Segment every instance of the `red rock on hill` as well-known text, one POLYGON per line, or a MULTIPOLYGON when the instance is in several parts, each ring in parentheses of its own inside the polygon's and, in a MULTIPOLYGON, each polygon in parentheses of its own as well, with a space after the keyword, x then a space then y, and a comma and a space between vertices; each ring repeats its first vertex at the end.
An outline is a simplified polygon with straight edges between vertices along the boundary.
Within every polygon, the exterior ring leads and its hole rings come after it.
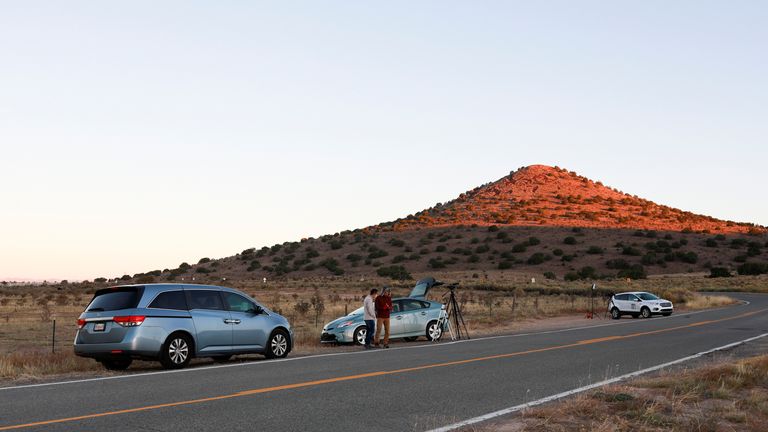
POLYGON ((753 224, 725 221, 658 204, 611 188, 565 169, 541 165, 533 165, 522 168, 499 180, 464 193, 454 200, 393 222, 379 225, 375 229, 401 231, 421 228, 460 225, 562 226, 575 227, 644 229, 670 231, 692 231, 718 233, 732 233, 765 232, 765 228, 753 224))

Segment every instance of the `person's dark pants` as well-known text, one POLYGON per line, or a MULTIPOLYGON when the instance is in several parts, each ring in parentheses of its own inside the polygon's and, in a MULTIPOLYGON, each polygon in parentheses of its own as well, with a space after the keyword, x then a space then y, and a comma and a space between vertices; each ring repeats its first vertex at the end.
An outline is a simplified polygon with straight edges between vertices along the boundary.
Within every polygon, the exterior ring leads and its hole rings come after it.
POLYGON ((366 328, 367 330, 365 340, 365 346, 370 346, 372 341, 374 337, 375 327, 375 320, 365 320, 366 328))

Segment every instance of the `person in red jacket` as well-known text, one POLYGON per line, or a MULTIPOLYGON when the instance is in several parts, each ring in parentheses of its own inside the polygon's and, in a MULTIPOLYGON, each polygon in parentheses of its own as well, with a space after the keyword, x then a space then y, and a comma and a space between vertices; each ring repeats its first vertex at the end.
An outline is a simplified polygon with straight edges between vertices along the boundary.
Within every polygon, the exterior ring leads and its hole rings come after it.
POLYGON ((374 345, 378 348, 380 339, 379 336, 383 326, 384 332, 383 348, 389 348, 390 324, 390 314, 393 309, 391 295, 390 287, 385 287, 382 294, 376 298, 375 305, 377 320, 376 333, 374 341, 374 345))

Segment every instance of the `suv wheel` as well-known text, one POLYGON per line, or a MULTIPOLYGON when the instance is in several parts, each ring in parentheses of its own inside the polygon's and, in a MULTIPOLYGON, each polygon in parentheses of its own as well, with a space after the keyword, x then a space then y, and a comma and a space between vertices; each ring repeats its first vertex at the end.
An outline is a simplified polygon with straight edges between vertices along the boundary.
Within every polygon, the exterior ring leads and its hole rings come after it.
POLYGON ((643 307, 640 312, 642 317, 645 318, 650 318, 651 316, 651 312, 649 308, 647 307, 643 307))
POLYGON ((426 336, 429 341, 435 341, 440 339, 442 335, 442 330, 439 325, 437 321, 432 321, 427 324, 426 330, 426 336))
POLYGON ((364 326, 362 326, 357 328, 354 332, 353 337, 353 343, 357 344, 358 345, 365 345, 365 343, 367 332, 367 328, 364 326))
POLYGON ((133 359, 127 358, 117 357, 119 358, 106 359, 100 361, 104 367, 108 370, 120 371, 125 370, 131 365, 133 359))
POLYGON ((620 311, 615 307, 614 306, 611 310, 611 317, 614 319, 620 319, 621 315, 620 311))
POLYGON ((186 367, 189 363, 191 359, 192 349, 192 343, 190 337, 182 333, 177 333, 170 336, 164 345, 160 355, 160 361, 163 366, 168 369, 180 369, 186 367))
POLYGON ((270 337, 268 341, 268 345, 265 354, 266 358, 283 358, 287 356, 289 348, 289 340, 285 331, 281 330, 275 330, 270 337))

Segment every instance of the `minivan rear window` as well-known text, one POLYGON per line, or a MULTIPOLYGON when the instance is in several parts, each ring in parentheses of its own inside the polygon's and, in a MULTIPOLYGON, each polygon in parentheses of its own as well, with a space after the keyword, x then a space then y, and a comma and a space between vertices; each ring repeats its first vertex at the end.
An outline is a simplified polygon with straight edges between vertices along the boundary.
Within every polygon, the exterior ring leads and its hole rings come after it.
POLYGON ((122 287, 120 288, 113 288, 103 289, 96 292, 86 311, 91 312, 106 311, 110 311, 136 308, 143 293, 144 287, 122 287))

